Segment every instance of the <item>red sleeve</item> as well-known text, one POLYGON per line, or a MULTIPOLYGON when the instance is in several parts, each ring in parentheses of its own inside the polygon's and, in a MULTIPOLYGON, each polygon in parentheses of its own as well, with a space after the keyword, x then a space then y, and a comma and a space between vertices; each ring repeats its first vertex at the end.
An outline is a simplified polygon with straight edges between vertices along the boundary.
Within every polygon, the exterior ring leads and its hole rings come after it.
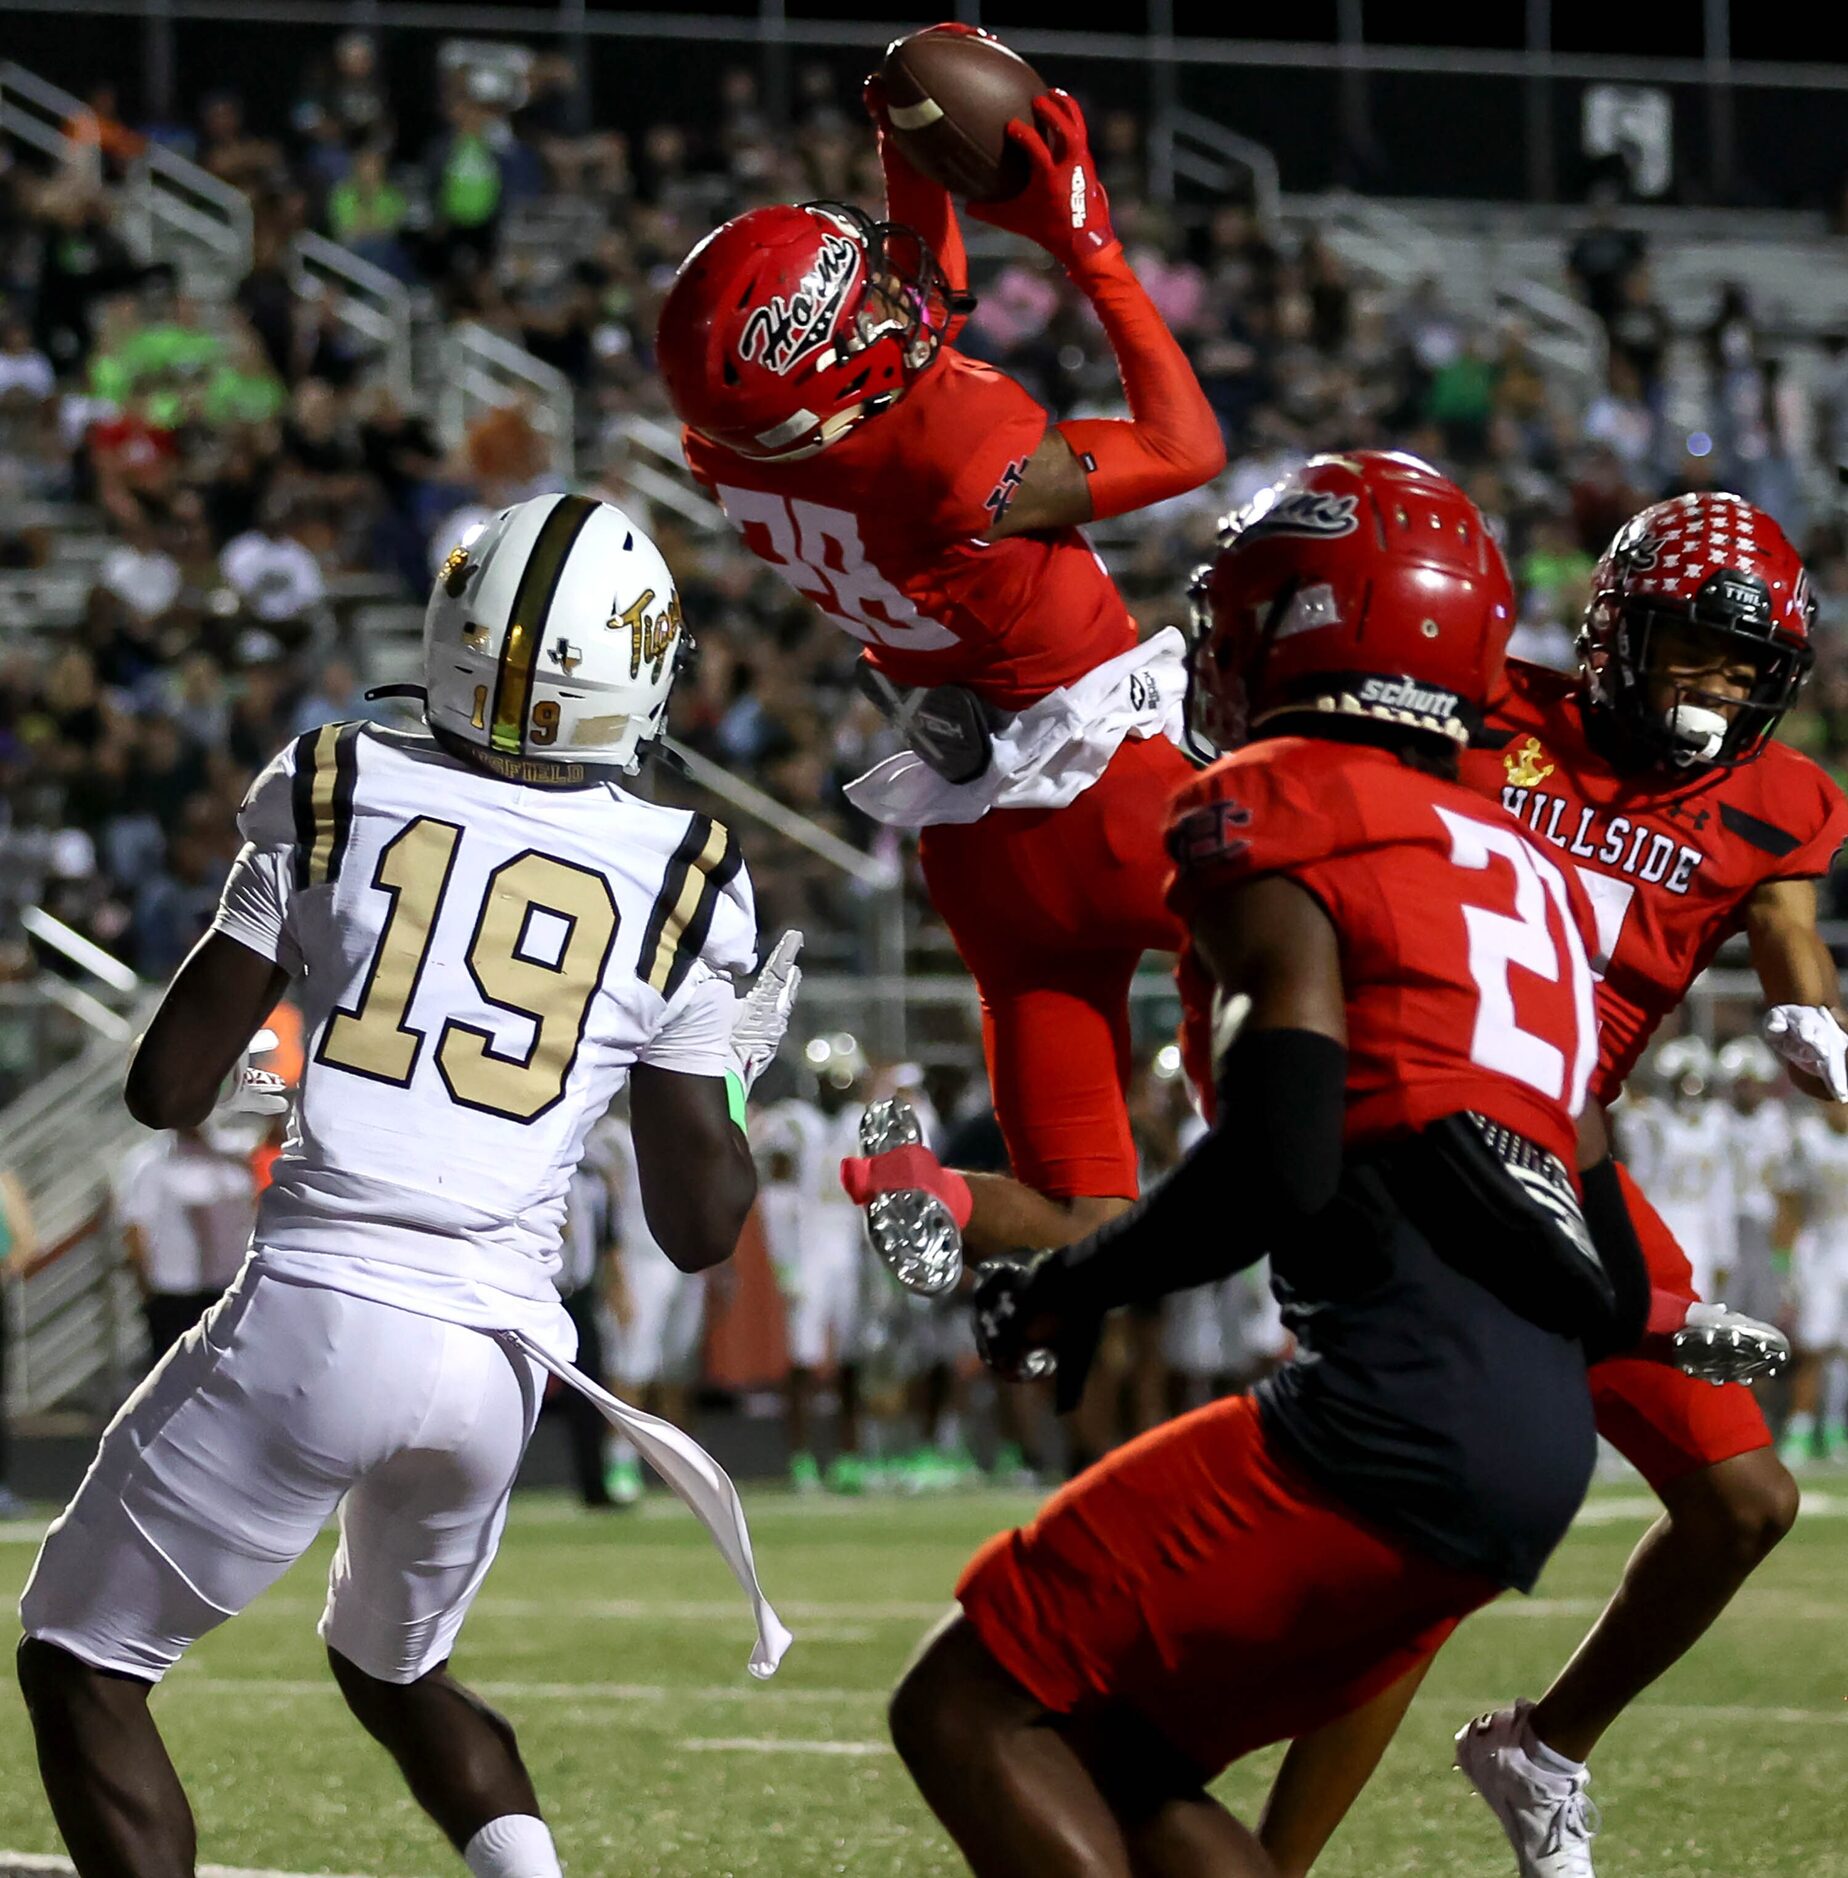
POLYGON ((933 509, 934 532, 945 538, 985 537, 1004 513, 1047 429, 1048 413, 1015 381, 1003 373, 954 355, 945 359, 942 368, 957 374, 954 395, 937 399, 926 441, 927 456, 943 479, 933 509))
MULTIPOLYGON (((967 292, 968 276, 966 254, 953 201, 948 191, 916 170, 905 158, 894 140, 881 125, 876 134, 880 161, 885 182, 887 219, 915 231, 932 251, 947 280, 953 296, 967 292)), ((952 340, 965 322, 963 315, 952 319, 947 336, 952 340)))
POLYGON ((1794 850, 1780 857, 1767 872, 1766 879, 1800 879, 1825 877, 1832 869, 1839 851, 1848 839, 1848 799, 1829 776, 1805 758, 1800 780, 1794 777, 1788 790, 1780 790, 1772 799, 1781 811, 1772 819, 1796 830, 1810 831, 1794 850))
POLYGON ((717 482, 708 462, 710 445, 689 427, 683 427, 681 434, 682 451, 691 477, 707 495, 716 499, 717 482))
POLYGON ((1166 847, 1173 867, 1168 902, 1180 921, 1190 925, 1202 900, 1253 879, 1280 873, 1300 878, 1314 890, 1316 882, 1303 878, 1334 853, 1353 844, 1343 809, 1349 792, 1337 777, 1296 775, 1261 746, 1215 764, 1178 794, 1171 811, 1166 847))

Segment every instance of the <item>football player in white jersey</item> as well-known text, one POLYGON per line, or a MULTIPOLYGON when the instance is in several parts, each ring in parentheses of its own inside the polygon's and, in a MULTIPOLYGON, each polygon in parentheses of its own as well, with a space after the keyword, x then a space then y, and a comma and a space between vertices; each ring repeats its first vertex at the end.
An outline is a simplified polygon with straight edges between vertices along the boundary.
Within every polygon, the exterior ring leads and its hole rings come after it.
MULTIPOLYGON (((698 1379, 700 1353, 712 1278, 681 1270, 649 1234, 639 1162, 629 1130, 612 1122, 606 1144, 614 1201, 615 1268, 623 1307, 611 1347, 619 1394, 683 1428, 690 1418, 690 1388, 698 1379)), ((613 1437, 607 1490, 617 1504, 631 1505, 642 1496, 642 1472, 632 1443, 619 1433, 613 1437)))
MULTIPOLYGON (((338 1506, 341 1532, 320 1632, 342 1694, 478 1878, 553 1878, 560 1866, 510 1727, 446 1673, 451 1647, 494 1556, 547 1368, 575 1386, 571 1327, 553 1284, 567 1181, 592 1123, 627 1077, 650 1228, 673 1260, 696 1271, 730 1255, 756 1188, 741 1125, 744 1089, 780 1039, 795 981, 791 935, 744 998, 730 985, 754 956, 753 895, 733 838, 707 817, 651 804, 618 786, 661 730, 684 636, 673 579, 654 545, 617 510, 581 496, 522 502, 464 538, 441 569, 425 621, 423 734, 335 724, 299 737, 258 777, 239 817, 244 840, 213 929, 180 968, 129 1066, 127 1105, 149 1127, 198 1126, 222 1101, 280 1105, 280 1082, 246 1066, 258 1025, 292 979, 303 1007, 307 1069, 244 1269, 223 1302, 167 1356, 112 1423, 78 1494, 48 1534, 23 1598, 19 1667, 51 1806, 82 1878, 183 1878, 195 1870, 193 1815, 148 1709, 148 1692, 194 1640, 239 1611, 294 1564, 338 1506)), ((753 1603, 759 1630, 753 1670, 768 1675, 789 1639, 758 1587, 736 1492, 688 1438, 603 1397, 709 1528, 753 1603)))
POLYGON ((1791 1270, 1796 1309, 1793 1342, 1796 1358, 1791 1387, 1791 1410, 1781 1443, 1781 1457, 1788 1466, 1806 1465, 1816 1458, 1819 1435, 1823 1453, 1833 1460, 1848 1450, 1838 1399, 1822 1417, 1824 1382, 1848 1355, 1848 1106, 1831 1104, 1798 1117, 1784 1174, 1785 1209, 1781 1223, 1793 1243, 1791 1270))
POLYGON ((1698 1036, 1672 1038, 1657 1049, 1652 1068, 1662 1098, 1618 1111, 1623 1157, 1690 1259, 1698 1296, 1711 1298, 1737 1263, 1737 1231, 1729 1106, 1714 1099, 1715 1069, 1712 1049, 1698 1036))
POLYGON ((813 1037, 804 1049, 804 1062, 819 1082, 816 1101, 794 1095, 764 1107, 753 1120, 753 1138, 763 1182, 761 1213, 767 1248, 785 1306, 789 1369, 786 1385, 791 1484, 799 1491, 813 1491, 824 1482, 814 1451, 813 1402, 816 1375, 832 1363, 839 1408, 836 1443, 824 1480, 831 1490, 852 1495, 865 1491, 870 1481, 861 1448, 860 1368, 869 1334, 869 1285, 860 1212, 840 1189, 840 1160, 856 1151, 867 1057, 851 1034, 813 1037))
POLYGON ((1784 1314, 1788 1241, 1778 1236, 1777 1223, 1781 1171, 1792 1146, 1792 1117, 1777 1092, 1786 1081, 1781 1065, 1763 1038, 1747 1033, 1724 1044, 1716 1057, 1718 1083, 1731 1108, 1728 1120, 1737 1229, 1737 1261, 1725 1295, 1733 1308, 1764 1321, 1778 1322, 1784 1314))

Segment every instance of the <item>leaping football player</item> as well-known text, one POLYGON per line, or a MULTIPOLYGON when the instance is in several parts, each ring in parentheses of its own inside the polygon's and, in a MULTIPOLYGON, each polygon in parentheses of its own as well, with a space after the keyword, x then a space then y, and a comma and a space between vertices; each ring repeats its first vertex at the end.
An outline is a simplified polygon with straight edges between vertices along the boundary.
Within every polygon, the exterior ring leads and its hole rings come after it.
POLYGON ((1205 1789, 1236 1758, 1363 1706, 1504 1587, 1530 1588, 1582 1501, 1596 1456, 1587 1353, 1633 1347, 1650 1313, 1646 1273, 1596 1109, 1575 1126, 1598 1050, 1585 894, 1568 866, 1456 778, 1460 748, 1500 683, 1514 597, 1499 550, 1464 493, 1414 459, 1365 452, 1312 461, 1233 522, 1205 587, 1197 678, 1218 742, 1238 747, 1180 795, 1171 834, 1190 1058, 1216 1114, 1183 1163, 1126 1213, 1028 1265, 992 1261, 975 1292, 984 1355, 1005 1372, 1045 1346, 1074 1381, 1111 1307, 1223 1277, 1268 1252, 1298 1353, 1251 1395, 1224 1399, 1134 1441, 1072 1482, 1025 1528, 997 1536, 964 1572, 954 1613, 909 1668, 891 1704, 893 1739, 926 1798, 981 1878, 1273 1878, 1278 1867, 1205 1789))
POLYGON ((52 1809, 81 1878, 191 1878, 195 1823, 147 1698, 184 1651, 278 1580, 339 1508, 340 1533, 321 1630, 336 1684, 477 1878, 558 1878, 558 1858, 510 1726, 448 1672, 456 1636, 493 1560, 548 1371, 593 1396, 708 1525, 758 1615, 757 1673, 769 1674, 789 1638, 758 1590, 741 1509, 726 1475, 684 1434, 598 1394, 569 1364, 576 1338, 554 1288, 567 1183, 592 1126, 626 1078, 648 1229, 676 1265, 697 1272, 730 1256, 756 1189, 742 1121, 744 1087, 776 1050, 798 979, 791 934, 744 998, 731 988, 756 949, 752 892, 735 840, 709 817, 655 805, 619 787, 661 731, 685 640, 674 582, 654 544, 614 507, 577 496, 542 496, 505 511, 450 554, 425 615, 423 733, 339 723, 302 735, 261 773, 239 815, 244 842, 211 932, 185 961, 133 1055, 128 1106, 149 1127, 194 1126, 221 1104, 283 1108, 280 1079, 245 1067, 253 1034, 291 980, 299 981, 309 1062, 244 1269, 223 1301, 155 1369, 111 1424, 77 1496, 49 1531, 24 1594, 18 1667, 52 1809))
MULTIPOLYGON (((1196 488, 1224 466, 1220 429, 1188 363, 1123 258, 1075 101, 1054 91, 1008 129, 1032 173, 1022 193, 969 211, 1044 248, 1086 296, 1113 347, 1132 417, 1057 423, 1014 379, 955 350, 967 301, 964 245, 950 194, 910 166, 886 128, 878 81, 868 84, 887 190, 887 221, 830 202, 756 209, 718 228, 687 257, 660 314, 657 357, 685 433, 687 462, 752 550, 864 646, 862 676, 911 745, 848 787, 849 799, 881 823, 918 828, 924 881, 980 991, 988 1071, 1015 1178, 947 1175, 901 1132, 865 1140, 896 1154, 853 1167, 849 1190, 863 1203, 893 1189, 935 1190, 978 1255, 1063 1241, 1131 1203, 1138 1176, 1124 1092, 1130 1059, 1127 986, 1145 950, 1175 950, 1179 933, 1163 902, 1162 826, 1169 800, 1192 772, 1178 745, 1185 678, 1183 636, 1168 630, 1145 642, 1081 527, 1196 488)), ((919 1251, 907 1222, 870 1210, 874 1243, 895 1267, 919 1251)), ((943 1208, 922 1206, 945 1237, 932 1279, 952 1282, 961 1255, 943 1208)))
MULTIPOLYGON (((1511 661, 1507 693, 1463 762, 1463 774, 1578 876, 1596 912, 1599 1040, 1593 1104, 1614 1102, 1654 1032, 1729 936, 1743 931, 1768 1006, 1766 1033, 1810 1096, 1848 1101, 1839 974, 1817 930, 1817 889, 1848 832, 1848 801, 1814 762, 1771 738, 1811 669, 1814 607, 1802 561, 1774 520, 1734 494, 1693 494, 1648 507, 1620 529, 1595 572, 1576 678, 1511 661)), ((1795 1520, 1799 1495, 1749 1389, 1708 1387, 1661 1365, 1619 1357, 1592 1370, 1598 1429, 1650 1482, 1665 1510, 1635 1551, 1611 1604, 1544 1696, 1482 1717, 1458 1735, 1458 1763, 1493 1808, 1514 1847, 1521 1878, 1592 1878, 1587 1757, 1622 1712, 1702 1636, 1795 1520)), ((1423 1674, 1423 1666, 1370 1710, 1293 1749, 1279 1774, 1264 1837, 1286 1878, 1307 1872, 1379 1755, 1423 1674)), ((1693 1296, 1690 1262, 1640 1190, 1618 1169, 1657 1291, 1693 1296)))

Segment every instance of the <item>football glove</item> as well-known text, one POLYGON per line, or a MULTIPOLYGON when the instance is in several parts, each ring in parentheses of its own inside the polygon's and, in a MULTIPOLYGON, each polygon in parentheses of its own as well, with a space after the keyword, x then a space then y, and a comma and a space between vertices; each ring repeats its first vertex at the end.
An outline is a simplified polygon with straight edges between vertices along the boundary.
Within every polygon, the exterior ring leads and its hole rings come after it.
POLYGON ((968 203, 971 217, 1028 239, 1048 252, 1069 271, 1116 244, 1106 195, 1092 159, 1083 115, 1071 95, 1055 88, 1033 101, 1033 125, 1014 119, 1005 134, 1017 145, 1029 164, 1030 180, 1018 194, 1001 200, 968 203))
POLYGON ((1822 1006, 1786 1004, 1772 1007, 1763 1021, 1763 1034, 1773 1050, 1791 1066, 1822 1081, 1834 1101, 1848 1103, 1848 1035, 1832 1011, 1822 1006))
POLYGON ((1080 1401, 1101 1334, 1101 1318, 1087 1312, 1063 1314, 1059 1301, 1065 1270, 1055 1250, 1018 1258, 993 1260, 980 1267, 972 1303, 978 1351, 986 1365, 1010 1380, 1033 1380, 1052 1372, 1055 1380, 1055 1407, 1060 1414, 1070 1413, 1080 1401))
POLYGON ((244 1114, 273 1115, 285 1112, 289 1105, 288 1086, 284 1078, 274 1072, 252 1068, 249 1058, 267 1053, 277 1047, 279 1040, 275 1032, 265 1027, 254 1034, 232 1070, 223 1081, 211 1113, 215 1118, 244 1114))
POLYGON ((733 1066, 747 1095, 782 1043, 803 975, 796 962, 805 938, 798 929, 783 933, 749 991, 738 998, 732 1029, 733 1066))

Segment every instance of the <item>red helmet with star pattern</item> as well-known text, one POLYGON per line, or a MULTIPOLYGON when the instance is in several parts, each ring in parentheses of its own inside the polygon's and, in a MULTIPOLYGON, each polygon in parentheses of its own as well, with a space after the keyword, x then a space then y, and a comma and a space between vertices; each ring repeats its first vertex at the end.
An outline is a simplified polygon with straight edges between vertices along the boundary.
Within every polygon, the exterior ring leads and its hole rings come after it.
POLYGON ((1595 572, 1578 645, 1588 705, 1647 760, 1684 768, 1745 763, 1760 751, 1798 695, 1813 663, 1814 605, 1802 560, 1776 521, 1737 494, 1692 492, 1643 509, 1618 531, 1595 572), (1714 652, 1750 664, 1756 676, 1744 697, 1677 682, 1664 708, 1657 683, 1664 636, 1671 631, 1678 645, 1711 646, 1714 652))

